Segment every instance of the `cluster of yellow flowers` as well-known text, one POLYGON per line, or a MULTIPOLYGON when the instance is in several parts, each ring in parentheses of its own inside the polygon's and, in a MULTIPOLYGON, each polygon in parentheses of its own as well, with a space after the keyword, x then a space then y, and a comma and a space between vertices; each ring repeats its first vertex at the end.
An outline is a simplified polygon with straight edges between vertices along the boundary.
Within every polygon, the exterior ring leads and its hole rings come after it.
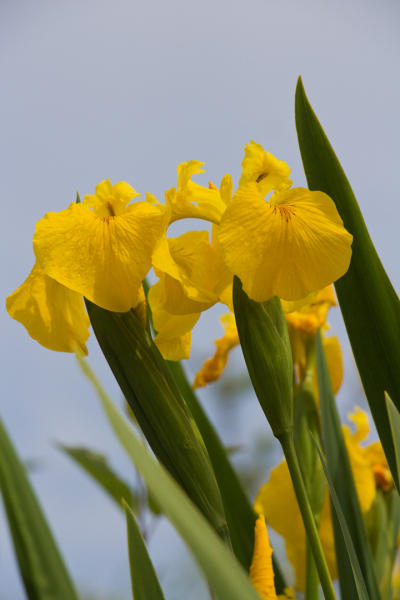
POLYGON ((325 193, 292 187, 287 163, 278 160, 253 141, 246 146, 238 188, 234 194, 231 175, 224 175, 219 188, 211 183, 206 188, 192 181, 193 176, 202 172, 203 162, 189 161, 179 165, 177 186, 165 192, 165 204, 159 203, 152 194, 146 194, 145 200, 130 202, 140 196, 129 184, 122 182, 112 185, 109 179, 100 183, 93 194, 57 213, 48 213, 37 223, 33 243, 36 262, 28 278, 6 301, 9 314, 24 325, 32 337, 48 349, 70 352, 78 349, 86 353, 89 323, 82 297, 110 311, 125 312, 135 307, 140 300, 142 281, 152 267, 160 280, 150 288, 149 299, 156 333, 155 342, 166 359, 177 360, 189 357, 192 329, 203 311, 221 301, 232 311, 232 283, 234 274, 239 277, 248 296, 257 301, 265 301, 276 295, 286 302, 285 311, 292 311, 310 300, 311 296, 346 273, 350 261, 352 237, 346 230, 332 200, 325 193), (192 231, 175 238, 167 237, 168 226, 176 220, 193 217, 212 222, 211 240, 209 231, 192 231))
MULTIPOLYGON (((109 311, 124 313, 143 304, 143 280, 152 267, 158 280, 149 290, 148 299, 153 319, 155 342, 165 359, 176 361, 189 357, 191 333, 202 312, 220 302, 230 310, 221 319, 226 334, 217 341, 215 355, 206 361, 195 377, 194 387, 200 387, 218 379, 226 365, 229 353, 239 342, 232 302, 233 277, 238 276, 247 295, 258 303, 277 296, 281 299, 291 342, 295 384, 299 387, 311 376, 314 398, 319 401, 314 364, 314 346, 316 331, 329 329, 326 321, 329 309, 336 304, 332 284, 347 271, 351 257, 352 236, 345 229, 333 201, 323 192, 291 187, 289 167, 252 141, 246 146, 239 183, 234 193, 231 175, 225 175, 218 188, 210 182, 207 188, 191 180, 202 171, 203 162, 191 161, 179 164, 177 186, 166 191, 164 205, 148 192, 143 201, 131 202, 140 195, 127 183, 100 182, 93 194, 57 213, 48 213, 37 223, 33 243, 36 262, 26 281, 6 299, 9 315, 24 325, 31 337, 47 348, 58 351, 87 353, 86 345, 90 324, 83 298, 109 311), (211 223, 211 231, 191 231, 176 237, 167 237, 169 225, 183 218, 198 218, 211 223)), ((270 547, 264 518, 285 540, 288 559, 294 567, 297 589, 303 591, 305 586, 306 536, 287 465, 284 461, 272 470, 269 481, 259 491, 254 508, 261 515, 256 524, 254 556, 249 576, 263 600, 276 600, 270 547)), ((360 408, 349 416, 355 426, 355 431, 342 427, 362 511, 366 513, 372 506, 378 489, 386 492, 394 486, 380 442, 362 446, 369 433, 368 417, 360 408)), ((319 533, 332 578, 336 578, 336 561, 328 494, 326 490, 320 515, 319 533)), ((322 337, 334 394, 339 390, 343 375, 341 351, 337 337, 322 337)), ((288 589, 281 598, 294 598, 294 592, 288 589)))

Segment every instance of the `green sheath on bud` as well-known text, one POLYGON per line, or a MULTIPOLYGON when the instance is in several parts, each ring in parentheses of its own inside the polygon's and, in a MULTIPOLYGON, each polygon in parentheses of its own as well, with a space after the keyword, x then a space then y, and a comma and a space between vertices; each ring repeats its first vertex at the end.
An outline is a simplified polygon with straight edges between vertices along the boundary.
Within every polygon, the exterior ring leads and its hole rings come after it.
POLYGON ((152 340, 151 336, 133 310, 126 313, 114 313, 101 308, 86 300, 87 310, 97 339, 107 361, 154 454, 167 469, 222 537, 228 539, 226 520, 218 487, 203 440, 168 367, 152 340))
POLYGON ((240 341, 249 374, 258 399, 276 438, 293 429, 293 369, 290 343, 285 320, 279 299, 275 297, 266 302, 260 303, 251 300, 243 290, 240 280, 235 276, 233 290, 233 299, 236 322, 240 341))

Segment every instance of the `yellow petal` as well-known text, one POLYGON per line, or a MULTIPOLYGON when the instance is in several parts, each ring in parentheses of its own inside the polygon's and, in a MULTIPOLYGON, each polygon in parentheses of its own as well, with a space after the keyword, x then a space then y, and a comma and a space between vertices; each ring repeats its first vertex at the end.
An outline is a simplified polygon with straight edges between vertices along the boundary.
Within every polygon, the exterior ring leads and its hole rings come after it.
POLYGON ((102 218, 83 204, 71 204, 70 207, 58 213, 48 213, 37 224, 33 242, 36 258, 46 274, 100 306, 112 311, 125 312, 135 305, 140 285, 151 266, 151 257, 155 246, 165 230, 165 210, 145 202, 138 202, 128 207, 128 211, 118 216, 102 218))
POLYGON ((160 280, 150 288, 149 299, 153 310, 162 310, 172 315, 185 315, 202 312, 210 307, 210 303, 202 303, 191 299, 186 295, 185 290, 181 282, 167 275, 157 271, 157 273, 160 277, 160 280), (156 293, 158 298, 156 304, 154 299, 156 293))
POLYGON ((394 488, 394 482, 382 447, 381 443, 378 441, 368 445, 365 449, 365 456, 371 466, 374 475, 376 487, 386 493, 394 488))
POLYGON ((10 316, 24 325, 30 336, 46 348, 57 351, 70 352, 80 351, 87 355, 86 343, 89 336, 89 329, 90 321, 85 310, 82 296, 68 289, 46 275, 36 263, 25 282, 12 294, 6 299, 6 306, 10 316))
POLYGON ((205 386, 209 383, 216 381, 220 377, 226 366, 230 351, 239 344, 239 338, 233 313, 224 314, 220 319, 225 329, 225 335, 215 341, 216 350, 213 356, 204 362, 201 369, 196 374, 193 385, 194 389, 205 386))
POLYGON ((255 184, 249 184, 237 191, 231 203, 227 208, 222 218, 219 233, 219 237, 225 262, 232 272, 240 278, 247 294, 256 301, 265 301, 276 295, 286 300, 298 300, 338 279, 347 271, 350 262, 352 237, 345 229, 333 201, 323 192, 311 192, 300 187, 275 193, 269 202, 265 202, 255 184))
POLYGON ((191 342, 191 331, 202 313, 182 315, 174 315, 165 310, 164 305, 162 283, 159 282, 151 287, 148 298, 152 313, 154 329, 157 333, 154 340, 163 357, 167 360, 177 361, 182 359, 189 358, 191 342))
POLYGON ((239 184, 240 187, 252 182, 256 183, 259 190, 263 197, 273 190, 283 186, 290 187, 291 183, 289 179, 290 169, 286 163, 277 159, 271 154, 265 151, 263 147, 252 140, 250 143, 245 146, 245 156, 242 162, 242 172, 239 184))
POLYGON ((107 179, 96 186, 96 190, 94 195, 85 195, 83 202, 83 204, 94 209, 94 210, 98 216, 103 217, 119 215, 125 212, 127 204, 134 198, 140 195, 126 182, 120 182, 114 185, 107 179))
POLYGON ((170 223, 183 218, 198 218, 207 220, 215 223, 219 223, 222 215, 225 210, 227 193, 225 181, 224 184, 223 196, 215 187, 205 187, 191 181, 191 177, 196 174, 204 172, 201 168, 204 164, 198 161, 189 161, 178 165, 178 182, 177 189, 173 188, 167 191, 165 195, 167 208, 170 210, 170 223))
POLYGON ((263 600, 277 600, 274 582, 274 575, 272 563, 272 548, 270 544, 267 530, 264 515, 260 514, 257 519, 255 524, 254 549, 252 560, 249 573, 251 582, 263 600))
POLYGON ((353 412, 347 415, 348 419, 353 423, 355 427, 355 431, 351 435, 352 440, 356 443, 359 443, 366 440, 369 435, 370 431, 369 421, 367 413, 360 408, 361 407, 356 407, 353 412))
POLYGON ((199 310, 204 310, 217 302, 220 295, 232 281, 232 276, 223 262, 219 247, 209 242, 209 233, 205 231, 192 231, 175 238, 169 238, 159 243, 153 256, 153 264, 158 276, 161 276, 161 272, 166 273, 181 283, 185 294, 190 299, 208 305, 199 310))
MULTIPOLYGON (((324 351, 330 377, 333 392, 336 396, 340 388, 343 380, 343 362, 341 348, 339 340, 335 335, 331 337, 322 337, 324 351)), ((318 379, 316 370, 314 370, 314 388, 316 392, 318 396, 318 379)))

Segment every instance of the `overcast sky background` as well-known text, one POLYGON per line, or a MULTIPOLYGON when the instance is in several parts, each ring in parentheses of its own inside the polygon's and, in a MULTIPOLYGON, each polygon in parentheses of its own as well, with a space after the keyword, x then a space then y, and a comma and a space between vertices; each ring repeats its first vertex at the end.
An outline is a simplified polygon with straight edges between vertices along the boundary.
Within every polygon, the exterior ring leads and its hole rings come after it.
MULTIPOLYGON (((6 298, 25 278, 33 265, 32 238, 36 221, 46 212, 62 210, 74 199, 76 190, 92 194, 96 183, 106 178, 129 181, 140 193, 153 192, 162 200, 164 190, 175 185, 177 163, 191 159, 204 160, 207 170, 202 182, 218 182, 227 171, 238 180, 244 144, 253 139, 291 166, 294 185, 306 184, 296 140, 293 105, 296 80, 301 73, 307 93, 349 177, 376 247, 397 290, 400 283, 400 264, 398 260, 400 127, 399 34, 400 4, 396 1, 246 0, 160 1, 97 0, 37 1, 0 0, 1 151, 2 174, 0 188, 3 210, 1 234, 1 297, 6 298)), ((8 317, 3 304, 1 311, 1 415, 22 458, 41 461, 32 480, 72 574, 81 589, 103 598, 130 597, 124 523, 119 513, 95 486, 52 446, 55 440, 70 444, 84 444, 107 453, 126 477, 131 473, 128 461, 112 436, 94 394, 70 355, 49 352, 30 339, 23 327, 8 317)), ((170 527, 164 523, 157 528, 150 547, 168 600, 181 600, 189 595, 181 574, 191 568, 177 540, 172 543, 180 562, 173 564, 170 527)), ((212 392, 206 402, 229 442, 247 445, 266 427, 251 392, 242 397, 242 425, 221 423, 227 413, 212 408, 212 392)), ((0 518, 0 599, 22 600, 24 595, 15 566, 5 520, 0 518)), ((346 364, 346 380, 339 398, 347 407, 360 400, 360 390, 340 316, 333 315, 333 329, 340 332, 346 364)), ((190 369, 192 374, 212 348, 217 311, 203 319, 194 337, 196 349, 190 369)), ((93 339, 88 343, 91 363, 114 398, 119 401, 119 393, 93 339)), ((199 586, 190 589, 190 598, 206 597, 199 586)), ((237 369, 241 363, 238 349, 233 361, 237 369)))

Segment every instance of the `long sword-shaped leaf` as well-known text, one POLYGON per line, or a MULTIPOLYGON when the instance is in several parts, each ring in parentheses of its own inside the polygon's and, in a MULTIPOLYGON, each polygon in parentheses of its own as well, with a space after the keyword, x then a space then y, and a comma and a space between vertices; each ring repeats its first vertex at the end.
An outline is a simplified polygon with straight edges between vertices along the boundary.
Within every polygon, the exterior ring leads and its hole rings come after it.
POLYGON ((335 285, 338 298, 357 365, 376 426, 398 488, 400 483, 397 474, 393 441, 384 401, 384 390, 388 392, 397 408, 400 409, 400 302, 380 261, 370 237, 355 197, 344 172, 306 96, 300 78, 296 90, 295 112, 298 140, 308 184, 311 190, 320 190, 328 194, 334 201, 346 228, 354 236, 352 260, 348 271, 335 285))
POLYGON ((78 597, 42 511, 28 480, 25 469, 17 455, 0 419, 0 486, 20 571, 29 600, 77 600, 78 597))
MULTIPOLYGON (((394 480, 400 481, 400 415, 399 411, 394 404, 392 400, 387 392, 385 392, 385 403, 394 445, 395 460, 397 477, 398 478, 394 477, 394 480)), ((397 488, 400 493, 400 488, 397 487, 397 488)))
POLYGON ((228 537, 228 530, 219 490, 206 448, 196 425, 173 377, 150 335, 133 311, 126 313, 113 313, 86 301, 89 316, 97 339, 106 359, 150 446, 157 457, 173 476, 212 524, 222 537, 228 537))
POLYGON ((198 509, 165 469, 153 459, 136 436, 127 421, 115 407, 104 391, 87 364, 83 359, 79 359, 84 371, 95 386, 108 419, 116 435, 137 469, 142 476, 149 490, 159 504, 162 511, 171 522, 188 546, 204 573, 219 600, 261 600, 249 580, 247 574, 198 509))
MULTIPOLYGON (((237 475, 228 457, 225 449, 214 427, 207 416, 191 386, 188 382, 182 364, 175 362, 168 362, 169 366, 203 437, 212 463, 221 494, 233 549, 236 556, 246 570, 250 568, 254 544, 254 527, 256 515, 237 475)), ((275 577, 275 586, 278 594, 282 594, 286 586, 285 582, 277 560, 272 554, 275 577)))
POLYGON ((113 470, 108 463, 107 458, 103 455, 88 448, 67 446, 57 443, 57 447, 84 469, 113 500, 121 507, 124 500, 130 507, 136 510, 138 502, 136 497, 133 491, 127 483, 118 475, 113 470))
POLYGON ((132 511, 126 503, 124 503, 127 525, 129 558, 133 596, 135 600, 164 600, 164 596, 154 568, 150 558, 148 554, 146 546, 132 511))
MULTIPOLYGON (((316 339, 316 356, 322 427, 322 437, 326 460, 326 467, 329 475, 329 479, 334 488, 343 513, 347 528, 350 534, 370 600, 376 600, 380 598, 372 557, 367 538, 344 439, 332 389, 320 334, 318 331, 316 339)), ((357 591, 358 583, 355 579, 351 556, 349 557, 348 548, 344 539, 343 524, 339 514, 333 517, 335 544, 340 584, 343 598, 358 598, 357 591)))
POLYGON ((352 599, 357 600, 370 600, 370 599, 362 573, 352 538, 350 533, 345 515, 336 492, 336 490, 325 460, 316 438, 313 438, 328 484, 332 509, 332 516, 334 523, 336 522, 342 537, 340 544, 340 551, 346 552, 346 559, 348 562, 354 578, 346 574, 346 578, 341 578, 341 573, 339 576, 341 590, 345 595, 342 597, 348 600, 352 599))

